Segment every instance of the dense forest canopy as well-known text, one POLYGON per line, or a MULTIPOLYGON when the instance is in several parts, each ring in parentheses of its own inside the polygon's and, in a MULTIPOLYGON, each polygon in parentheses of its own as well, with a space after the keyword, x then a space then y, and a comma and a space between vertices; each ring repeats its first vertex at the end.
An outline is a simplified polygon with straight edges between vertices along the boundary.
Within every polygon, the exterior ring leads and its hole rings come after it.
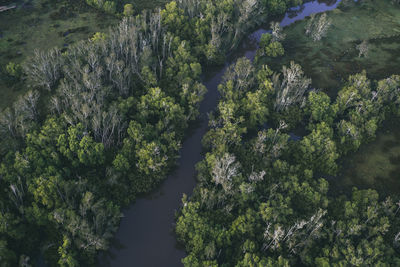
POLYGON ((377 82, 370 81, 364 72, 350 77, 335 99, 331 99, 327 94, 316 90, 304 92, 304 84, 308 88, 309 83, 300 66, 293 62, 288 66, 283 66, 281 79, 265 65, 253 66, 248 59, 239 59, 235 65, 227 71, 223 82, 219 88, 222 98, 215 113, 210 120, 210 129, 203 140, 207 152, 203 161, 198 164, 198 183, 191 198, 184 197, 182 210, 177 220, 176 232, 189 254, 183 261, 185 266, 291 266, 296 265, 319 266, 397 266, 400 262, 398 251, 399 225, 397 196, 379 196, 375 190, 358 190, 354 188, 351 196, 328 196, 329 184, 324 177, 337 174, 339 158, 358 149, 360 145, 373 139, 378 128, 386 117, 399 115, 399 96, 400 76, 394 75, 377 82), (291 138, 288 132, 304 122, 307 134, 299 140, 291 138))
MULTIPOLYGON (((204 0, 171 2, 163 9, 143 12, 135 16, 128 10, 119 25, 103 33, 98 33, 88 41, 81 41, 63 50, 56 48, 46 51, 36 50, 33 56, 20 65, 9 65, 7 70, 12 79, 23 81, 28 90, 13 104, 3 110, 0 115, 1 151, 0 237, 1 246, 0 255, 2 266, 36 264, 37 255, 42 254, 50 265, 71 266, 86 266, 95 264, 95 256, 99 250, 106 250, 122 216, 121 208, 134 200, 137 195, 149 191, 169 172, 175 163, 182 138, 188 126, 198 116, 198 106, 206 90, 200 81, 202 66, 222 62, 225 54, 235 47, 251 27, 262 21, 267 17, 284 12, 288 6, 299 4, 291 1, 219 1, 204 0)), ((114 4, 110 1, 90 3, 108 11, 114 4)))
MULTIPOLYGON (((158 185, 175 167, 182 141, 199 116, 199 106, 207 90, 201 81, 206 68, 224 63, 227 54, 235 50, 246 35, 258 25, 269 23, 271 31, 262 35, 254 62, 242 57, 228 68, 218 89, 221 98, 214 112, 209 115, 209 129, 203 139, 205 158, 197 164, 197 185, 192 195, 183 197, 181 209, 177 212, 175 233, 188 254, 181 262, 186 266, 370 266, 396 266, 400 264, 399 200, 397 195, 380 195, 373 189, 361 190, 354 188, 351 195, 339 195, 331 191, 329 179, 337 174, 341 167, 340 160, 358 150, 362 144, 373 141, 384 120, 400 116, 400 79, 396 68, 382 79, 373 80, 366 71, 349 75, 333 95, 317 89, 295 56, 289 41, 301 25, 301 41, 316 47, 331 37, 328 32, 337 27, 338 10, 333 16, 326 13, 314 15, 286 31, 276 22, 271 22, 290 8, 302 4, 302 0, 200 0, 150 1, 146 4, 137 1, 67 0, 53 16, 61 16, 71 7, 93 7, 99 15, 119 20, 118 25, 63 48, 37 49, 25 61, 8 63, 0 72, 9 85, 24 87, 18 99, 0 111, 0 266, 35 266, 43 256, 48 266, 95 266, 98 252, 107 250, 123 215, 121 209, 158 185), (302 136, 293 135, 300 128, 302 136), (143 9, 159 5, 156 9, 143 9)), ((363 59, 372 53, 368 41, 357 42, 350 52, 363 59)), ((365 0, 360 2, 342 1, 342 10, 361 4, 361 11, 373 8, 373 1, 365 0)), ((34 1, 37 11, 60 2, 34 1)), ((384 0, 386 5, 399 5, 394 1, 384 0)))

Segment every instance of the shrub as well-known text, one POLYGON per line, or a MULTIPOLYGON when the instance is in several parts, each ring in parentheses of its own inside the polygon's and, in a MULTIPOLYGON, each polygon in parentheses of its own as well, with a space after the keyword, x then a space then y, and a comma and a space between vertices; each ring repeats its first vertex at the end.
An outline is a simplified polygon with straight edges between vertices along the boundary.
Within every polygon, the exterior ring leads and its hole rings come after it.
POLYGON ((22 73, 22 69, 20 65, 13 62, 9 62, 6 66, 6 71, 8 75, 14 78, 19 79, 21 77, 22 73))
POLYGON ((124 7, 123 15, 127 17, 132 16, 134 13, 133 5, 131 4, 126 4, 124 7))

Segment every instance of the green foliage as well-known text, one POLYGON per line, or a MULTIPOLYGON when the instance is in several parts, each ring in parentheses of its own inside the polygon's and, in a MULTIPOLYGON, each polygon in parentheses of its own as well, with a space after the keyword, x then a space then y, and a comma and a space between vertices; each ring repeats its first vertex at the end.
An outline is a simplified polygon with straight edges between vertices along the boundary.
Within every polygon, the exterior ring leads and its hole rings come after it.
POLYGON ((272 42, 266 47, 265 48, 265 53, 267 56, 274 57, 283 56, 284 54, 284 49, 281 43, 279 42, 272 42))
POLYGON ((62 246, 59 247, 58 252, 60 254, 60 258, 58 262, 59 265, 63 267, 72 267, 79 266, 79 265, 76 259, 76 253, 72 252, 71 253, 68 249, 70 248, 71 244, 71 242, 69 238, 65 236, 63 238, 63 242, 62 246))
POLYGON ((72 162, 74 166, 81 164, 89 166, 94 166, 103 164, 104 160, 104 147, 102 143, 98 143, 94 142, 93 138, 85 134, 83 130, 83 126, 79 123, 76 128, 71 126, 68 130, 68 135, 62 134, 58 139, 58 146, 61 153, 72 162))
MULTIPOLYGON (((83 42, 70 47, 67 54, 55 49, 48 53, 38 52, 25 68, 29 84, 42 90, 47 89, 52 114, 41 114, 37 107, 38 95, 32 91, 22 97, 12 109, 5 110, 0 117, 0 131, 4 140, 12 140, 13 148, 1 153, 0 184, 3 189, 0 195, 0 258, 6 265, 15 266, 18 260, 37 255, 40 249, 52 244, 50 263, 62 266, 92 265, 98 252, 107 249, 121 217, 121 206, 133 201, 137 194, 148 192, 164 178, 175 164, 182 139, 190 122, 198 117, 198 108, 206 89, 201 83, 202 66, 220 61, 226 52, 237 45, 245 33, 263 16, 280 14, 298 1, 260 1, 253 5, 246 1, 200 1, 198 6, 191 6, 189 1, 169 2, 161 12, 145 12, 133 18, 133 6, 125 5, 123 22, 106 34, 96 33, 90 42, 83 42), (25 239, 29 232, 33 238, 25 239)), ((388 200, 382 203, 374 191, 355 191, 352 199, 333 200, 328 197, 328 182, 320 176, 336 173, 338 157, 358 148, 364 142, 371 140, 383 119, 399 110, 399 75, 375 83, 369 82, 365 73, 351 76, 334 101, 321 92, 307 92, 310 83, 296 63, 284 69, 283 82, 266 66, 254 67, 249 60, 241 59, 228 69, 219 88, 221 99, 216 110, 210 117, 210 129, 204 138, 205 159, 198 164, 198 184, 190 200, 185 198, 175 226, 178 238, 184 245, 188 254, 182 261, 187 266, 281 266, 306 265, 398 265, 396 204, 388 200), (287 130, 296 126, 297 122, 307 126, 308 132, 298 141, 290 140, 287 130), (279 97, 278 88, 287 93, 279 97), (277 97, 282 107, 277 109, 277 97)), ((262 35, 261 45, 264 55, 271 57, 283 55, 283 48, 273 35, 262 35)), ((116 13, 116 2, 88 0, 90 5, 110 13, 116 13)))
POLYGON ((272 38, 272 35, 268 33, 264 33, 264 35, 263 33, 260 39, 259 45, 260 47, 265 49, 271 42, 272 38))
POLYGON ((321 122, 325 122, 329 126, 331 126, 336 116, 337 110, 337 105, 331 105, 331 101, 328 95, 322 92, 310 92, 308 96, 306 110, 306 115, 310 116, 310 120, 312 124, 316 124, 321 122))
POLYGON ((133 16, 134 12, 133 5, 131 4, 125 4, 124 6, 123 15, 127 17, 132 16, 133 16))
POLYGON ((116 12, 116 3, 113 1, 95 0, 86 0, 86 2, 87 4, 105 12, 111 14, 115 14, 116 12))
MULTIPOLYGON (((256 68, 241 58, 237 63, 228 69, 219 88, 221 98, 216 111, 210 118, 210 129, 202 141, 207 151, 204 159, 197 164, 198 183, 190 200, 183 198, 183 207, 178 215, 176 229, 178 240, 184 244, 188 255, 182 261, 185 266, 286 266, 302 265, 307 266, 373 266, 393 266, 398 264, 399 224, 396 214, 399 210, 390 197, 382 200, 374 190, 354 190, 351 200, 344 196, 332 198, 328 196, 329 182, 320 176, 337 174, 339 157, 358 148, 360 144, 373 138, 381 120, 395 113, 399 107, 398 96, 392 89, 399 85, 396 75, 372 85, 363 73, 351 76, 334 101, 325 93, 314 91, 308 92, 304 90, 304 99, 300 106, 284 110, 274 108, 275 98, 279 97, 275 92, 277 75, 264 65, 256 68), (308 132, 298 140, 290 140, 284 130, 294 128, 292 112, 297 112, 299 118, 294 121, 306 125, 308 132), (261 130, 271 117, 281 119, 275 128, 261 130)), ((261 41, 267 44, 271 39, 267 34, 261 41)))
POLYGON ((166 4, 165 9, 161 12, 163 24, 167 26, 169 31, 173 33, 177 36, 184 37, 186 37, 188 33, 189 27, 188 23, 184 23, 185 18, 184 14, 184 10, 180 9, 175 1, 171 1, 170 3, 166 4))
POLYGON ((336 173, 337 168, 336 161, 339 155, 338 155, 335 143, 332 139, 332 129, 328 128, 330 127, 323 122, 317 125, 315 129, 309 135, 305 136, 303 140, 300 141, 299 150, 298 155, 297 153, 298 160, 303 166, 303 168, 309 168, 319 173, 323 173, 333 175, 336 173))
POLYGON ((116 3, 112 1, 105 1, 104 5, 103 6, 103 10, 107 13, 113 14, 116 13, 116 3))
POLYGON ((389 266, 398 264, 400 260, 389 243, 388 245, 384 238, 391 226, 390 225, 394 218, 393 204, 389 198, 384 202, 379 202, 377 193, 372 190, 358 190, 354 189, 351 200, 347 201, 342 200, 332 205, 334 211, 331 216, 332 220, 331 226, 326 228, 327 233, 321 243, 323 247, 319 248, 316 263, 332 265, 342 265, 346 264, 361 265, 389 266))
POLYGON ((91 37, 93 38, 89 39, 94 42, 99 42, 103 40, 105 40, 106 36, 106 34, 105 33, 97 32, 91 37))
POLYGON ((287 9, 287 5, 286 5, 285 1, 273 0, 264 0, 268 8, 272 14, 282 14, 287 9))
POLYGON ((284 49, 281 43, 277 41, 274 41, 271 34, 267 33, 266 33, 262 35, 260 41, 260 48, 262 52, 262 54, 265 54, 266 56, 273 57, 283 56, 284 54, 284 49))

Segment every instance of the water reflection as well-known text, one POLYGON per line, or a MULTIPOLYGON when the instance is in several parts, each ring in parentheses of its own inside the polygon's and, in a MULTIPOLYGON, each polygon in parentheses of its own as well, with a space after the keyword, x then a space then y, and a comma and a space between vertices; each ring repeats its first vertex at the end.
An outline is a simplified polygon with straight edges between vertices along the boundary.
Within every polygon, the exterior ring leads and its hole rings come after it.
POLYGON ((333 1, 315 1, 304 3, 303 5, 293 8, 289 9, 285 16, 281 22, 280 25, 283 27, 287 26, 295 22, 296 21, 302 20, 306 17, 312 15, 310 14, 318 13, 330 10, 336 8, 337 6, 341 1, 342 0, 335 0, 333 1))

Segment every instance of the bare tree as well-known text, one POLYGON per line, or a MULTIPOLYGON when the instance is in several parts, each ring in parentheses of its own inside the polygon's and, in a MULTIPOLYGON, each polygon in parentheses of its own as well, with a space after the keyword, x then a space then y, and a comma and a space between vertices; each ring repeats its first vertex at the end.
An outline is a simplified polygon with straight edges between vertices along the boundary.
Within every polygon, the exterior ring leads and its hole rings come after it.
POLYGON ((369 47, 368 43, 365 39, 364 41, 360 43, 360 44, 356 46, 356 48, 359 52, 359 57, 363 56, 366 57, 368 53, 369 47))
POLYGON ((28 78, 34 86, 44 87, 50 91, 57 82, 61 76, 61 68, 63 60, 59 49, 53 48, 47 52, 43 52, 36 50, 35 51, 34 55, 24 66, 25 73, 27 74, 28 78))
POLYGON ((238 19, 236 20, 236 24, 234 25, 235 31, 232 41, 232 47, 234 47, 238 42, 243 35, 247 26, 248 21, 249 23, 249 19, 255 12, 257 10, 258 4, 257 0, 243 0, 238 6, 238 19))
POLYGON ((0 131, 4 134, 8 134, 12 137, 23 136, 32 129, 35 123, 34 122, 38 120, 38 115, 37 106, 39 98, 39 92, 30 90, 26 94, 19 97, 17 101, 13 104, 12 108, 7 108, 2 112, 0 114, 0 131))
POLYGON ((40 94, 37 90, 30 90, 17 102, 20 106, 20 108, 24 110, 30 119, 37 121, 38 117, 37 105, 39 100, 40 94))
POLYGON ((261 181, 263 180, 265 175, 266 175, 266 173, 263 169, 263 171, 257 172, 252 172, 249 177, 248 180, 251 182, 256 182, 261 181))
POLYGON ((320 209, 307 220, 302 220, 295 223, 291 226, 287 228, 282 225, 278 224, 274 224, 268 221, 266 229, 264 233, 264 239, 263 250, 275 250, 283 246, 287 248, 291 254, 299 254, 304 247, 314 239, 320 235, 320 231, 323 225, 323 218, 327 212, 324 210, 320 209))
POLYGON ((22 267, 29 267, 33 266, 28 262, 30 261, 30 257, 25 255, 21 255, 19 261, 19 265, 17 266, 22 267))
MULTIPOLYGON (((24 212, 24 207, 23 205, 25 193, 24 186, 20 177, 18 176, 17 182, 10 184, 10 189, 9 194, 10 198, 16 207, 20 212, 22 215, 24 212)), ((15 156, 23 159, 21 159, 24 163, 28 164, 26 158, 25 160, 21 154, 17 152, 15 156)))
POLYGON ((283 80, 281 84, 277 89, 278 89, 276 96, 275 108, 278 112, 285 110, 290 106, 294 104, 301 104, 304 98, 304 94, 308 88, 311 83, 311 79, 307 78, 301 68, 302 67, 291 60, 290 67, 283 66, 282 72, 283 74, 283 80))
MULTIPOLYGON (((225 83, 228 81, 232 81, 234 84, 233 89, 236 91, 243 91, 250 88, 254 80, 253 75, 254 71, 254 67, 252 63, 246 58, 244 57, 237 60, 236 64, 230 66, 227 70, 223 77, 223 82, 225 83)), ((221 92, 222 94, 225 92, 221 92)))
POLYGON ((0 131, 4 134, 6 134, 7 133, 11 135, 11 137, 15 137, 17 133, 16 131, 15 116, 13 111, 8 107, 4 110, 4 111, 0 113, 0 131))
POLYGON ((210 44, 217 49, 219 49, 221 44, 222 35, 226 32, 228 32, 230 28, 228 21, 228 19, 229 19, 227 14, 222 12, 217 15, 217 16, 212 18, 211 25, 211 37, 210 44))
POLYGON ((283 32, 283 28, 281 27, 279 22, 271 22, 270 26, 272 31, 271 36, 272 34, 272 42, 279 42, 283 41, 286 35, 283 32))
POLYGON ((313 41, 318 41, 322 39, 326 34, 331 24, 331 20, 327 18, 327 14, 323 12, 323 14, 319 16, 314 14, 311 15, 309 20, 306 26, 306 35, 310 36, 311 37, 313 41))
POLYGON ((217 159, 212 170, 212 178, 215 184, 218 185, 222 185, 223 189, 224 189, 225 193, 230 193, 230 192, 232 188, 232 178, 238 175, 239 174, 239 170, 240 164, 234 161, 236 160, 234 155, 231 155, 227 153, 225 153, 221 158, 217 159))

